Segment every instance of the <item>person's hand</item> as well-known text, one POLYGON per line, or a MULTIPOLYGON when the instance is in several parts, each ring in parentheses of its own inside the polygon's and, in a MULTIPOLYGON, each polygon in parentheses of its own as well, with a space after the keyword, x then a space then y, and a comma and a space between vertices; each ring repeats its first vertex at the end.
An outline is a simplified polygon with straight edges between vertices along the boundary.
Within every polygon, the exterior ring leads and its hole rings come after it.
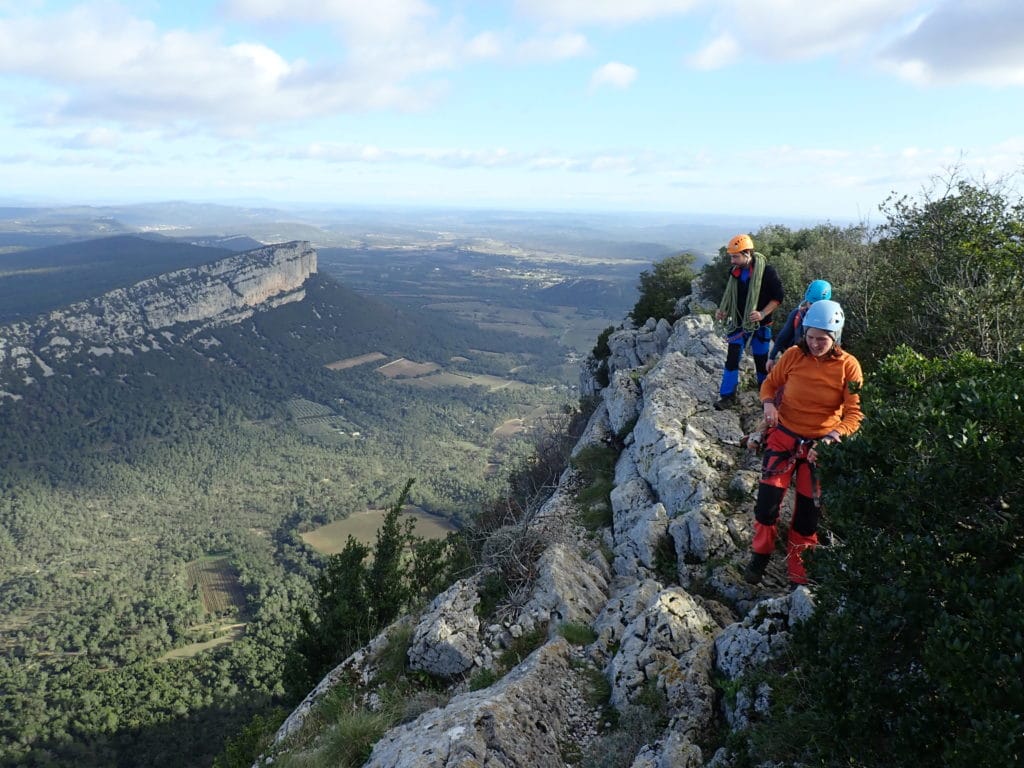
POLYGON ((768 425, 773 427, 778 425, 778 414, 777 409, 774 403, 769 401, 763 403, 764 420, 768 425))
POLYGON ((818 440, 808 451, 807 458, 810 463, 815 463, 818 455, 816 449, 818 445, 828 445, 840 442, 840 438, 837 432, 831 432, 818 440))
POLYGON ((771 358, 769 358, 766 362, 766 372, 770 372, 771 370, 775 364, 775 359, 771 358))
POLYGON ((758 310, 753 310, 749 316, 749 320, 753 322, 759 322, 764 319, 764 314, 758 310))

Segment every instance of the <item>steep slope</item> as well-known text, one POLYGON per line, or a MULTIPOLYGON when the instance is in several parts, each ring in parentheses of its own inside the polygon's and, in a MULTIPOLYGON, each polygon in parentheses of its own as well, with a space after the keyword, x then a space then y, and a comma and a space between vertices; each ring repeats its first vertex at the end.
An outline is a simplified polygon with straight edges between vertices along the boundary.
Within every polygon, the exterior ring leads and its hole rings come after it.
POLYGON ((167 273, 209 263, 226 257, 236 250, 220 244, 198 245, 155 236, 117 235, 29 250, 0 253, 0 324, 26 319, 74 303, 88 300, 107 292, 167 273))
POLYGON ((143 352, 193 336, 208 327, 236 323, 257 311, 302 299, 304 281, 316 271, 316 255, 306 242, 264 248, 194 267, 165 273, 53 311, 30 322, 19 322, 4 327, 0 339, 0 383, 31 385, 40 377, 53 376, 54 366, 87 365, 90 359, 107 355, 143 352))
POLYGON ((541 341, 488 332, 358 295, 315 271, 315 252, 300 242, 237 254, 156 276, 0 329, 7 397, 0 399, 0 685, 0 766, 47 762, 91 767, 131 763, 143 753, 149 766, 207 766, 225 738, 280 691, 282 667, 318 556, 302 537, 315 527, 382 505, 406 479, 417 478, 412 502, 457 521, 494 491, 493 466, 517 450, 518 439, 494 437, 496 427, 541 405, 560 406, 562 394, 532 386, 510 371, 558 349, 541 341), (508 387, 424 385, 386 378, 371 364, 333 370, 325 365, 344 358, 376 355, 442 364, 460 384, 480 369, 508 387), (208 606, 200 582, 212 573, 229 586, 225 600, 208 606))
MULTIPOLYGON (((791 591, 775 565, 761 586, 751 587, 740 578, 751 535, 748 503, 757 483, 756 459, 740 448, 743 413, 713 410, 725 348, 708 315, 688 314, 688 300, 674 328, 663 322, 611 334, 610 385, 601 389, 588 372, 580 389, 598 392, 601 400, 573 454, 581 468, 588 450, 618 449, 610 500, 612 523, 589 533, 582 523, 580 499, 586 476, 580 468, 566 470, 552 496, 538 509, 503 530, 493 550, 507 558, 532 556, 532 581, 495 612, 480 617, 479 606, 500 568, 496 559, 475 576, 456 583, 411 621, 413 628, 405 653, 408 670, 448 682, 449 701, 391 729, 375 746, 365 765, 375 768, 437 768, 453 766, 631 766, 635 768, 695 768, 730 764, 723 736, 764 710, 766 694, 740 678, 786 646, 790 626, 813 612, 813 595, 805 586, 791 591), (511 669, 501 660, 535 632, 540 647, 511 669), (616 715, 603 714, 595 700, 602 688, 616 715), (471 680, 499 678, 482 690, 472 690, 471 680), (722 687, 736 688, 734 697, 721 696, 722 687), (579 639, 584 624, 592 639, 579 639)), ((309 714, 335 685, 362 681, 354 700, 372 701, 376 685, 387 685, 381 664, 389 645, 404 642, 397 626, 332 671, 282 726, 269 753, 275 766, 295 765, 332 745, 332 722, 321 731, 309 714), (304 757, 294 762, 289 750, 301 743, 304 757)))

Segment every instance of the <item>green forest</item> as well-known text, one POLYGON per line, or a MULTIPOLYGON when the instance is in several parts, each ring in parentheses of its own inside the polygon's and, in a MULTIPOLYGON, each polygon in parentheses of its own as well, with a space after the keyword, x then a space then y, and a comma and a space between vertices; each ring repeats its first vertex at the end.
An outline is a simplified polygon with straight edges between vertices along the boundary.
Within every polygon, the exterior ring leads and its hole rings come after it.
POLYGON ((286 656, 312 593, 311 580, 326 560, 303 543, 300 533, 353 512, 390 505, 409 479, 416 479, 408 500, 461 524, 502 487, 501 471, 531 450, 529 433, 499 437, 493 431, 507 419, 568 407, 568 391, 547 375, 563 363, 564 351, 547 341, 479 330, 434 314, 405 310, 361 297, 321 275, 308 281, 306 301, 258 314, 245 324, 206 330, 189 345, 139 355, 97 358, 94 372, 75 368, 37 385, 11 385, 23 399, 0 405, 0 748, 0 765, 209 765, 227 737, 257 713, 287 701, 282 678, 286 656), (515 378, 519 386, 418 388, 383 376, 370 365, 330 371, 324 364, 371 352, 442 363, 445 370, 515 378), (215 557, 241 597, 218 609, 205 608, 193 565, 215 557), (160 661, 168 651, 213 638, 235 623, 246 624, 241 638, 186 658, 160 661), (294 403, 312 403, 349 429, 326 429, 301 416, 294 403))

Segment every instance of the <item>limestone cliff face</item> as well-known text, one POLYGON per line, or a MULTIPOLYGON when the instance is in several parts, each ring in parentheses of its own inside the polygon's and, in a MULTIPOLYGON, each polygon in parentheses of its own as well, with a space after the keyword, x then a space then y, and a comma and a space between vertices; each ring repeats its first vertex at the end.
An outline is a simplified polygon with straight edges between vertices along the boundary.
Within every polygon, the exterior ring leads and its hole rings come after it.
POLYGON ((54 373, 54 365, 114 353, 133 354, 190 338, 205 328, 237 322, 260 311, 303 299, 305 281, 317 271, 317 253, 308 243, 298 241, 254 249, 207 265, 170 272, 43 315, 30 322, 21 322, 0 328, 0 391, 4 384, 18 379, 27 383, 54 373))
MULTIPOLYGON (((587 768, 604 764, 638 768, 729 768, 738 762, 721 735, 744 729, 767 712, 772 691, 744 676, 786 647, 793 626, 814 612, 813 590, 788 587, 780 556, 774 559, 762 584, 753 587, 741 578, 752 535, 751 507, 758 478, 758 458, 741 448, 741 436, 757 422, 758 398, 754 389, 741 393, 742 409, 714 410, 727 345, 703 306, 688 296, 676 324, 650 322, 610 334, 606 386, 583 377, 600 402, 572 454, 579 458, 588 447, 614 448, 618 453, 610 496, 611 524, 592 532, 582 528, 578 493, 585 479, 575 468, 566 469, 551 496, 537 510, 493 533, 497 551, 531 557, 533 580, 483 622, 477 612, 486 571, 452 585, 420 614, 402 619, 413 627, 406 655, 407 668, 449 682, 447 701, 388 731, 374 747, 364 768, 550 768, 587 768), (511 670, 500 660, 516 640, 536 633, 547 641, 511 670), (596 677, 604 677, 609 705, 619 711, 620 728, 608 729, 607 716, 593 703, 596 677), (559 631, 562 626, 589 626, 594 640, 571 643, 559 631), (663 717, 641 708, 653 693, 662 701, 663 717), (495 682, 475 691, 470 680, 489 677, 495 682), (722 686, 735 690, 735 697, 720 695, 722 686)), ((356 685, 371 709, 385 683, 378 680, 383 649, 402 634, 391 628, 333 670, 283 724, 272 747, 252 768, 265 768, 295 743, 316 744, 317 719, 307 717, 335 684, 356 685)))

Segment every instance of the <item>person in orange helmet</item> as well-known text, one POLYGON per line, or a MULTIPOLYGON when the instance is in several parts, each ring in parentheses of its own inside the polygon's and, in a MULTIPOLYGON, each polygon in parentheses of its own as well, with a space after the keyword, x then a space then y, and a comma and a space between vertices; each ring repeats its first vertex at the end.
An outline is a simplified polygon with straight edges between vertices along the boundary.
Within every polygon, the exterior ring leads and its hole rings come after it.
POLYGON ((722 300, 716 313, 716 318, 725 323, 728 345, 727 357, 719 391, 720 398, 713 406, 719 410, 730 408, 736 403, 739 380, 739 366, 745 346, 750 342, 759 385, 765 380, 771 337, 772 312, 784 301, 784 289, 776 270, 769 265, 762 254, 756 252, 750 235, 742 234, 732 238, 727 245, 731 266, 722 300))
POLYGON ((820 513, 818 483, 815 468, 817 449, 856 432, 863 418, 858 391, 863 380, 861 365, 858 360, 839 346, 845 319, 841 306, 832 300, 820 300, 811 305, 803 319, 804 339, 785 351, 760 388, 767 433, 762 460, 762 473, 754 509, 755 517, 751 559, 744 573, 744 579, 753 585, 760 582, 775 547, 778 534, 777 527, 781 503, 795 475, 796 494, 787 543, 787 569, 790 583, 796 585, 808 583, 803 558, 804 551, 818 544, 817 531, 820 513))

